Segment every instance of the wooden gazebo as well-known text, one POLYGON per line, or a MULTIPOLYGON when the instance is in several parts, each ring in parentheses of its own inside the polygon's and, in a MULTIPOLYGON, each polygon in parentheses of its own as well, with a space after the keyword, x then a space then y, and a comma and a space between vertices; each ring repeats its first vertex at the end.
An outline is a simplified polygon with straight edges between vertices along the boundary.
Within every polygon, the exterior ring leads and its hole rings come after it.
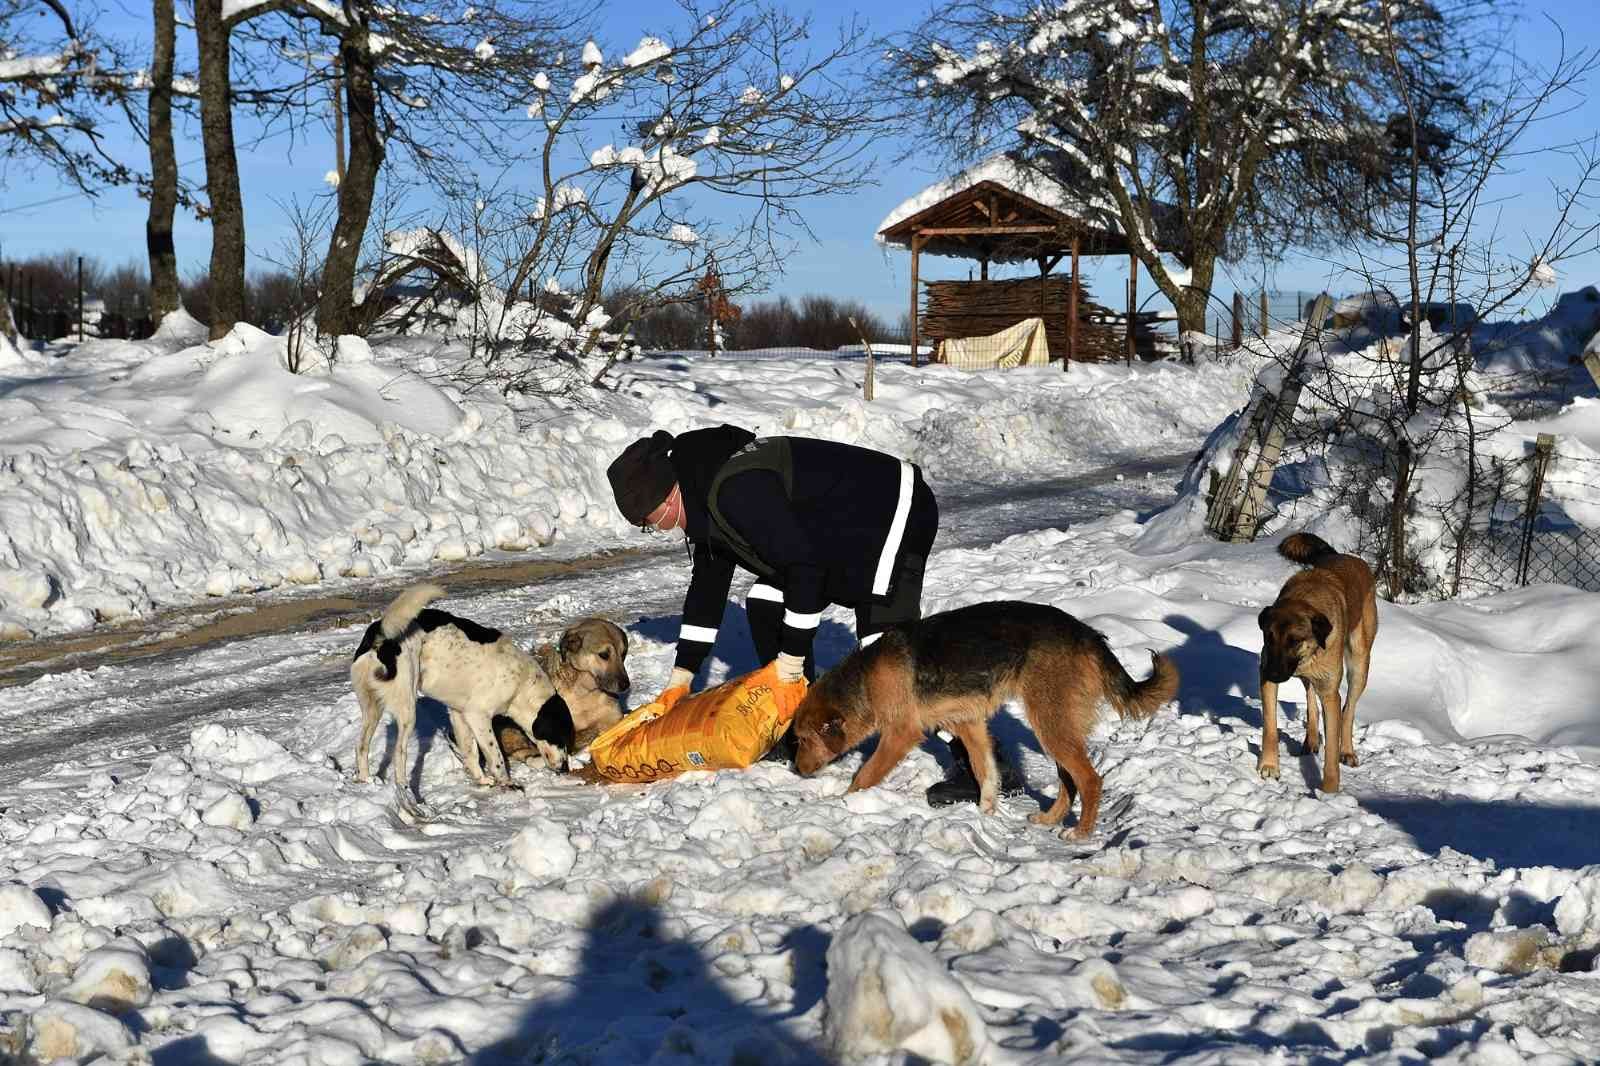
POLYGON ((1037 262, 1042 280, 1069 255, 1071 264, 1064 328, 1066 343, 1062 369, 1079 357, 1080 263, 1081 255, 1128 255, 1130 265, 1126 341, 1129 360, 1136 354, 1137 260, 1125 235, 1114 225, 1086 220, 1107 215, 1108 209, 1093 210, 1065 187, 1006 155, 998 155, 947 181, 934 185, 886 216, 876 235, 881 243, 910 249, 910 339, 913 365, 917 362, 920 333, 918 292, 920 259, 922 253, 979 260, 981 282, 988 282, 990 262, 1037 262))

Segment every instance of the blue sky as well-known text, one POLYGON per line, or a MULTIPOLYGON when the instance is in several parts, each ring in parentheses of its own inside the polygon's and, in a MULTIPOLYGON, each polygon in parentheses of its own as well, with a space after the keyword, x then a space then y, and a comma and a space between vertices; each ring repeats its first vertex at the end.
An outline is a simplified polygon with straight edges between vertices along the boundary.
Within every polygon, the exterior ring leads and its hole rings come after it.
MULTIPOLYGON (((817 240, 801 242, 772 291, 796 296, 813 292, 860 299, 892 321, 908 306, 908 254, 880 249, 871 236, 882 217, 897 204, 947 173, 945 161, 934 155, 899 161, 901 144, 884 145, 876 172, 878 185, 848 196, 808 204, 804 211, 817 240)), ((43 175, 23 175, 14 170, 0 173, 0 254, 7 259, 74 248, 112 263, 143 259, 144 202, 126 190, 108 191, 93 202, 72 194, 43 175)), ((324 192, 322 177, 332 166, 332 146, 326 136, 297 141, 280 135, 241 153, 252 266, 279 245, 287 231, 280 203, 324 192)), ((1507 177, 1499 189, 1500 232, 1510 249, 1526 248, 1528 235, 1549 227, 1551 199, 1548 182, 1562 178, 1566 164, 1553 156, 1526 159, 1520 172, 1507 177)), ((1557 39, 1546 14, 1564 29, 1569 49, 1600 45, 1592 0, 1531 0, 1516 23, 1518 51, 1538 61, 1552 57, 1557 39)), ((790 10, 810 13, 822 32, 860 11, 874 34, 904 29, 921 17, 925 5, 883 5, 875 9, 833 0, 795 1, 790 10)), ((611 0, 600 7, 609 47, 631 48, 664 9, 659 1, 611 0)), ((1325 286, 1339 291, 1350 286, 1321 257, 1295 256, 1271 269, 1268 283, 1278 289, 1315 291, 1325 286)), ((1600 127, 1600 84, 1590 81, 1592 99, 1534 132, 1529 144, 1551 144, 1592 137, 1600 127)), ((208 228, 191 217, 180 217, 176 237, 182 270, 202 270, 210 250, 208 228)), ((128 39, 146 31, 147 5, 108 0, 100 29, 128 39)), ((1126 273, 1125 262, 1086 260, 1089 284, 1105 303, 1119 303, 1126 273)), ((1562 289, 1600 283, 1600 254, 1569 261, 1562 270, 1562 289)), ((179 144, 179 161, 192 182, 204 181, 196 127, 179 144)), ((923 277, 967 277, 971 263, 936 258, 924 262, 923 277)), ((1264 271, 1260 262, 1230 266, 1240 288, 1258 289, 1264 271)), ((1233 291, 1236 282, 1225 275, 1215 285, 1219 294, 1233 291)), ((1145 279, 1142 293, 1154 289, 1145 279)))

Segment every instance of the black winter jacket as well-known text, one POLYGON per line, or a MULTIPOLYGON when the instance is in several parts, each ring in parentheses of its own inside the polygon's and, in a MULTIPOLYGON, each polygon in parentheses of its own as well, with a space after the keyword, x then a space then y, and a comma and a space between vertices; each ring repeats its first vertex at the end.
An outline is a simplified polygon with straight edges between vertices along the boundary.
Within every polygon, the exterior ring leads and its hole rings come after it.
POLYGON ((914 491, 922 476, 914 465, 870 449, 816 439, 787 437, 793 482, 788 493, 779 474, 763 469, 746 470, 724 479, 719 489, 716 510, 743 543, 744 557, 710 513, 709 492, 723 464, 758 439, 742 429, 728 425, 680 434, 669 453, 685 503, 686 532, 693 549, 693 573, 685 602, 676 665, 697 671, 716 638, 736 565, 755 571, 764 583, 782 591, 785 610, 782 650, 803 657, 810 649, 821 613, 830 602, 852 607, 888 596, 901 559, 909 549, 926 554, 938 518, 912 506, 914 491))

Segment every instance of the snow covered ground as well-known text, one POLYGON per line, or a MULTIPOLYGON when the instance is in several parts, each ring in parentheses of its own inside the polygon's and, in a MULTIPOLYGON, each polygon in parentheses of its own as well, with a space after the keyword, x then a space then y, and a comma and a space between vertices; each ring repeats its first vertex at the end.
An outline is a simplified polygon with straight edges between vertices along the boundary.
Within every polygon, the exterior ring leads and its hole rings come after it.
MULTIPOLYGON (((1552 586, 1434 605, 1385 605, 1344 793, 1319 796, 1291 684, 1283 779, 1257 777, 1256 615, 1290 571, 1271 542, 1224 546, 1202 536, 1190 500, 1153 517, 1133 484, 1124 511, 997 540, 945 535, 929 564, 926 610, 1003 597, 1053 602, 1101 629, 1135 677, 1161 649, 1184 673, 1179 700, 1147 722, 1103 722, 1091 745, 1107 791, 1094 840, 1071 844, 1025 820, 1055 788, 1055 775, 1013 707, 993 723, 1001 748, 1024 767, 1031 794, 1003 799, 1000 815, 926 807, 921 791, 941 775, 938 744, 913 753, 877 790, 843 796, 859 753, 804 781, 778 763, 644 787, 593 787, 519 768, 517 792, 468 786, 445 742, 443 710, 425 703, 414 781, 439 817, 418 827, 397 819, 386 789, 350 780, 358 712, 344 671, 359 628, 255 638, 167 660, 57 672, 7 689, 0 719, 0 1035, 44 1057, 171 1063, 1046 1063, 1594 1063, 1600 1053, 1600 710, 1600 596, 1552 586)), ((618 393, 568 408, 494 409, 358 357, 324 378, 288 379, 250 347, 201 368, 94 348, 75 360, 5 369, 0 403, 30 403, 33 428, 0 427, 0 462, 28 464, 0 493, 11 550, 59 583, 58 600, 6 616, 38 633, 83 625, 91 588, 141 609, 206 593, 183 579, 206 570, 282 585, 298 551, 334 584, 347 553, 373 556, 372 571, 415 570, 494 545, 482 534, 507 517, 566 552, 625 541, 603 493, 604 459, 634 433, 719 419, 867 442, 915 457, 967 504, 965 531, 1031 497, 1039 483, 1114 458, 1193 447, 1242 399, 1254 366, 980 375, 886 367, 872 406, 829 364, 636 363, 620 368, 618 393), (164 526, 111 458, 140 453, 123 473, 186 502, 164 526), (258 444, 268 410, 309 411, 292 441, 258 444), (252 363, 215 388, 211 429, 188 399, 232 360, 252 363), (79 520, 85 484, 104 494, 111 524, 79 520)), ((629 627, 635 704, 655 693, 669 672, 686 563, 670 554, 444 604, 529 642, 591 612, 629 627)), ((735 601, 711 678, 755 666, 735 601)), ((818 639, 825 664, 851 647, 850 613, 829 612, 818 639)))

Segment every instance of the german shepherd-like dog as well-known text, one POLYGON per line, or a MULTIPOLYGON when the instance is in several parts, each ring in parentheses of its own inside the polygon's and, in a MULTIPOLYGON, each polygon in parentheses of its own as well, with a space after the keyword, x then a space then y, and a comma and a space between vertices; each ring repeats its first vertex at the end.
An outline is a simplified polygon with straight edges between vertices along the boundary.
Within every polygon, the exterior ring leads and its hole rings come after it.
MULTIPOLYGON (((404 782, 419 693, 447 705, 454 750, 465 772, 478 784, 510 784, 510 777, 495 732, 497 718, 509 721, 552 771, 563 772, 581 734, 590 738, 621 718, 614 697, 607 707, 596 693, 619 694, 630 686, 624 665, 628 637, 618 626, 601 619, 584 620, 566 631, 549 657, 555 668, 551 670, 500 631, 427 606, 446 594, 438 584, 420 584, 404 590, 366 631, 351 663, 350 676, 363 715, 356 756, 356 780, 368 780, 370 742, 385 709, 396 719, 398 731, 391 755, 390 780, 403 806, 413 815, 419 812, 404 782)), ((512 755, 526 761, 533 757, 519 748, 512 755)))
POLYGON ((1075 794, 1082 794, 1081 815, 1069 838, 1084 839, 1095 829, 1102 783, 1090 760, 1085 741, 1106 703, 1125 717, 1146 718, 1177 694, 1178 670, 1169 658, 1153 653, 1153 675, 1136 683, 1113 655, 1102 634, 1054 606, 1026 602, 994 601, 958 608, 890 629, 875 643, 859 648, 811 687, 795 715, 796 768, 803 776, 812 774, 873 733, 880 734, 877 748, 856 773, 848 792, 876 786, 930 729, 944 728, 958 736, 967 748, 980 788, 980 809, 987 814, 996 811, 999 777, 987 721, 1004 702, 1018 699, 1045 752, 1056 762, 1062 790, 1051 807, 1030 817, 1038 825, 1057 825, 1065 818, 1075 794))
POLYGON ((1286 537, 1277 550, 1286 559, 1309 567, 1286 580, 1275 602, 1261 611, 1258 621, 1264 636, 1259 668, 1264 730, 1257 770, 1262 777, 1278 778, 1277 686, 1293 677, 1301 678, 1307 692, 1305 751, 1314 755, 1320 747, 1317 707, 1320 702, 1326 742, 1321 788, 1326 793, 1340 789, 1340 765, 1359 765, 1352 736, 1356 706, 1367 684, 1371 651, 1378 625, 1374 577, 1368 563, 1357 557, 1340 553, 1316 536, 1302 531, 1286 537), (1342 706, 1339 691, 1341 676, 1347 686, 1342 706))

